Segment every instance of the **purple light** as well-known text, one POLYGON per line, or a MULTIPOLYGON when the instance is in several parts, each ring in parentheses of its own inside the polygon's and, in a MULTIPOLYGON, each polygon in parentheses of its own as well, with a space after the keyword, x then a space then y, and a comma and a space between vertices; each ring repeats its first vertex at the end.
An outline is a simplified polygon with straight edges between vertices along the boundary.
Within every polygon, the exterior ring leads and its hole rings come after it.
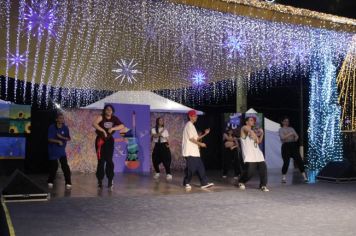
POLYGON ((223 46, 228 50, 228 58, 237 58, 237 56, 244 57, 245 55, 245 50, 246 44, 244 39, 239 35, 243 35, 241 33, 238 35, 232 34, 234 33, 229 33, 225 41, 223 46))
POLYGON ((204 73, 200 71, 199 71, 195 73, 194 73, 192 78, 191 79, 193 83, 193 85, 199 86, 205 83, 206 79, 207 79, 204 73))
POLYGON ((25 54, 26 56, 26 53, 20 54, 17 52, 18 53, 14 54, 9 53, 9 57, 7 59, 10 63, 9 62, 10 66, 10 67, 14 65, 17 67, 20 65, 24 65, 24 64, 27 60, 25 54))
POLYGON ((54 26, 56 22, 55 9, 56 8, 51 8, 45 0, 40 3, 36 1, 31 1, 31 6, 27 4, 26 10, 25 8, 24 18, 27 24, 26 27, 27 30, 32 33, 33 36, 38 36, 39 38, 43 36, 47 30, 48 34, 54 37, 56 36, 56 31, 55 33, 54 26))

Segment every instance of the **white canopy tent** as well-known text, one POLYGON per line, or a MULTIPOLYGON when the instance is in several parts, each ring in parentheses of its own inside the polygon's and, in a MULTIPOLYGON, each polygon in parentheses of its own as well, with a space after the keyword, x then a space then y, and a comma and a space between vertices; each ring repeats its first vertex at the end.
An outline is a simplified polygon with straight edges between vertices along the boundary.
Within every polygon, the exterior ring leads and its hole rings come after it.
MULTIPOLYGON (((279 133, 280 124, 269 119, 265 117, 264 119, 265 137, 265 157, 268 168, 281 168, 283 164, 283 163, 281 155, 281 146, 282 144, 280 140, 279 133)), ((257 111, 252 108, 245 113, 257 113, 257 111)))
POLYGON ((11 102, 5 101, 0 99, 0 104, 11 104, 11 102))
MULTIPOLYGON (((186 113, 190 110, 192 110, 192 108, 185 106, 181 104, 168 99, 149 91, 119 91, 106 97, 96 102, 83 108, 94 109, 102 109, 105 103, 112 103, 131 104, 135 104, 150 105, 151 112, 163 112, 182 113, 186 113)), ((204 113, 200 111, 196 111, 200 116, 204 113)))

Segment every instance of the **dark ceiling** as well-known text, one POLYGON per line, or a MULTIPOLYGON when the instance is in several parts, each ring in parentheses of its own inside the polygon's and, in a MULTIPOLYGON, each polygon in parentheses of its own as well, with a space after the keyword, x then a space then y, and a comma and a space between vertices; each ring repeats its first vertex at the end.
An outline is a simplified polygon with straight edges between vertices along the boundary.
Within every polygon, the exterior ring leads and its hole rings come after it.
POLYGON ((356 19, 356 0, 276 0, 275 2, 280 4, 293 6, 296 7, 303 8, 315 11, 322 12, 335 15, 351 18, 356 19))

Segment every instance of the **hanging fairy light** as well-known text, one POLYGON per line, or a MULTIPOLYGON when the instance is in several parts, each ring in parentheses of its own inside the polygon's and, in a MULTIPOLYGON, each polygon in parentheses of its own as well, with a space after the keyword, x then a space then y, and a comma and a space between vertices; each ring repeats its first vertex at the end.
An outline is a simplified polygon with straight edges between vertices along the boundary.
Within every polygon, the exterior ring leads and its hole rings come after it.
MULTIPOLYGON (((331 49, 335 57, 343 58, 347 52, 347 45, 353 37, 351 33, 263 20, 219 12, 187 5, 175 4, 168 1, 124 0, 110 1, 88 0, 79 1, 37 0, 25 1, 28 6, 21 8, 7 0, 1 7, 6 30, 5 34, 0 35, 0 54, 7 58, 10 52, 23 52, 26 60, 17 72, 8 60, 0 69, 0 73, 29 83, 30 92, 24 82, 23 96, 31 94, 33 102, 42 101, 32 96, 45 96, 44 100, 52 99, 58 102, 63 99, 74 105, 77 99, 86 100, 85 96, 91 97, 91 93, 62 93, 61 87, 72 89, 76 88, 90 90, 94 89, 112 91, 145 89, 149 90, 170 89, 174 90, 191 86, 191 69, 204 65, 204 71, 209 77, 209 83, 228 80, 239 76, 248 89, 258 90, 258 86, 271 86, 278 83, 282 83, 296 71, 308 72, 311 64, 311 56, 316 49, 323 47, 315 42, 322 42, 331 49), (140 62, 140 67, 132 70, 135 80, 142 74, 138 83, 128 77, 113 80, 123 72, 119 64, 112 68, 118 58, 133 58, 140 62), (20 26, 22 18, 26 30, 19 39, 19 44, 10 44, 14 39, 9 29, 20 26), (10 21, 10 12, 23 17, 10 21), (252 80, 247 79, 249 74, 258 72, 258 76, 252 80), (48 93, 53 86, 53 94, 48 93)), ((200 86, 196 91, 206 97, 209 92, 209 87, 200 86)), ((220 99, 225 93, 216 87, 213 99, 220 99)), ((231 89, 224 82, 221 89, 231 89)), ((266 9, 273 8, 275 4, 267 4, 266 9)), ((243 2, 235 0, 230 2, 243 2)), ((130 64, 130 60, 124 62, 130 64)))

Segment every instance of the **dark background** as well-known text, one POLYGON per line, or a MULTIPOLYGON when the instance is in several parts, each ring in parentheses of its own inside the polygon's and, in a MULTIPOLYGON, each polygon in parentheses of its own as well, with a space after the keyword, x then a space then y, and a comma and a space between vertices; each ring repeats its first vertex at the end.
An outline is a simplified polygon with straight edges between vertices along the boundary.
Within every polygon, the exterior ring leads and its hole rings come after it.
POLYGON ((303 8, 315 11, 322 12, 335 15, 342 16, 350 18, 356 18, 356 1, 354 0, 276 0, 275 2, 280 4, 294 6, 294 7, 303 8))

